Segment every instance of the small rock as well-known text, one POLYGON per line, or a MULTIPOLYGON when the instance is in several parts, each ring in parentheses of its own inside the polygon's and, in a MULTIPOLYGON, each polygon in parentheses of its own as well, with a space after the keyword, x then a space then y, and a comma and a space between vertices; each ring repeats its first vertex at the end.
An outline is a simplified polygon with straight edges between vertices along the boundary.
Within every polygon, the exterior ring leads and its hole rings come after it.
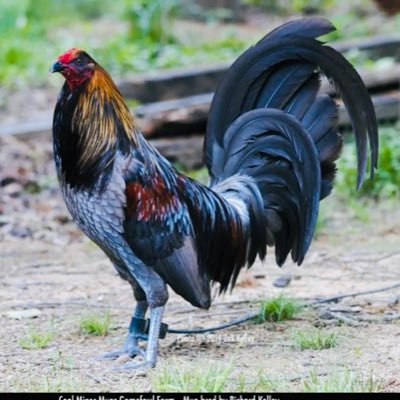
POLYGON ((318 311, 318 318, 326 320, 330 320, 335 318, 334 317, 330 311, 330 310, 325 308, 318 311))
POLYGON ((329 310, 333 312, 346 313, 358 313, 362 311, 361 307, 357 306, 348 306, 340 305, 337 305, 329 307, 329 310))
POLYGON ((29 228, 21 227, 15 227, 11 229, 9 233, 13 236, 21 238, 30 237, 32 233, 30 229, 29 228))
MULTIPOLYGON (((13 219, 5 215, 1 215, 0 216, 0 227, 10 224, 13 222, 13 219)), ((0 213, 1 214, 1 211, 0 213)))
POLYGON ((7 185, 3 188, 4 193, 8 195, 13 197, 18 195, 22 190, 22 185, 16 182, 14 182, 7 185))
POLYGON ((63 225, 68 223, 72 221, 72 220, 69 215, 65 214, 59 214, 54 217, 54 220, 63 225))
POLYGON ((273 281, 273 286, 280 288, 287 287, 290 283, 292 278, 290 274, 286 274, 280 276, 273 281))
POLYGON ((10 176, 6 176, 6 177, 0 180, 0 186, 4 187, 13 183, 16 183, 17 181, 18 180, 14 177, 10 176))
POLYGON ((400 295, 392 295, 394 296, 390 296, 388 300, 388 305, 390 306, 394 306, 399 304, 400 300, 400 295))
POLYGON ((40 310, 35 308, 31 308, 31 309, 18 310, 14 310, 10 311, 4 313, 5 316, 11 319, 15 319, 19 320, 23 319, 36 318, 41 315, 41 311, 40 310))

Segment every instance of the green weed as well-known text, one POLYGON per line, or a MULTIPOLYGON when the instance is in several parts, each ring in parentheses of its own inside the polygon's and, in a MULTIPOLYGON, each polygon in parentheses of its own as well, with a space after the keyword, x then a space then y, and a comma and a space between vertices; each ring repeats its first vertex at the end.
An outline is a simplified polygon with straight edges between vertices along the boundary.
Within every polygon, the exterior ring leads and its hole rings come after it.
MULTIPOLYGON (((400 194, 400 137, 399 133, 400 124, 395 125, 379 126, 380 143, 378 168, 374 180, 366 180, 358 193, 356 190, 357 168, 356 156, 354 148, 354 142, 351 138, 344 147, 342 156, 338 161, 338 170, 336 186, 339 194, 348 197, 369 197, 374 199, 397 198, 400 194)), ((359 209, 355 208, 356 216, 359 209)), ((360 219, 364 219, 362 215, 360 219)))
POLYGON ((232 367, 230 364, 222 366, 217 364, 211 364, 206 368, 198 366, 191 366, 189 369, 180 367, 182 366, 172 365, 164 366, 155 373, 151 374, 150 378, 152 385, 152 389, 157 392, 221 392, 227 390, 228 381, 232 372, 232 367))
POLYGON ((19 345, 24 349, 30 350, 35 349, 39 349, 46 348, 51 341, 54 337, 54 333, 50 331, 40 331, 32 328, 25 337, 21 337, 18 341, 19 345))
POLYGON ((320 329, 308 330, 310 331, 296 330, 294 331, 292 337, 295 344, 300 350, 304 350, 308 349, 319 350, 328 349, 336 346, 338 336, 337 332, 325 332, 320 329))
POLYGON ((319 208, 318 218, 316 223, 314 237, 317 237, 316 238, 322 234, 326 228, 328 223, 329 217, 330 205, 327 201, 326 198, 324 201, 320 203, 319 208))
POLYGON ((260 313, 258 317, 258 322, 270 321, 277 322, 293 319, 293 317, 301 311, 303 307, 297 300, 287 297, 280 295, 264 301, 261 304, 261 308, 260 313))
POLYGON ((110 327, 111 319, 110 313, 106 313, 105 316, 94 314, 87 315, 81 318, 79 326, 80 326, 80 331, 85 334, 99 336, 106 336, 109 332, 110 327))
POLYGON ((304 391, 307 392, 353 392, 378 392, 382 390, 382 383, 374 377, 371 373, 367 375, 357 372, 351 371, 348 369, 338 372, 330 373, 326 376, 322 377, 318 375, 314 368, 309 374, 309 377, 302 382, 304 391))
POLYGON ((24 379, 18 379, 16 378, 10 382, 9 390, 16 392, 78 392, 89 391, 83 387, 81 382, 70 373, 66 374, 49 374, 33 375, 33 373, 26 376, 27 374, 24 375, 24 379))
POLYGON ((264 392, 283 392, 288 391, 288 387, 287 383, 281 380, 267 376, 261 369, 257 373, 257 378, 254 385, 247 385, 246 389, 247 391, 264 392))
POLYGON ((171 28, 175 18, 179 9, 179 0, 139 0, 133 1, 129 0, 125 0, 126 15, 129 25, 129 35, 132 39, 137 40, 148 41, 163 44, 176 42, 176 39, 171 28))
POLYGON ((283 380, 268 377, 262 370, 258 370, 255 376, 250 377, 246 374, 241 373, 233 375, 233 364, 223 365, 213 361, 207 369, 200 365, 196 365, 184 366, 180 363, 175 363, 171 365, 165 365, 159 369, 150 373, 149 377, 151 382, 153 391, 164 392, 218 392, 222 391, 243 392, 261 392, 288 391, 289 385, 283 380))
POLYGON ((80 2, 76 0, 68 2, 57 0, 50 2, 43 0, 23 0, 19 1, 5 0, 0 3, 0 33, 2 37, 2 46, 0 46, 0 85, 12 88, 16 87, 37 86, 49 81, 48 70, 51 63, 58 55, 69 47, 78 46, 87 49, 113 76, 131 72, 147 72, 154 69, 165 68, 232 59, 250 44, 237 38, 234 32, 229 32, 211 43, 203 40, 190 40, 185 43, 186 38, 176 38, 172 21, 176 16, 178 0, 157 0, 150 2, 146 0, 115 2, 108 0, 80 2), (103 23, 118 26, 118 20, 124 17, 129 23, 114 31, 112 37, 93 39, 99 36, 98 27, 92 20, 103 18, 103 23))

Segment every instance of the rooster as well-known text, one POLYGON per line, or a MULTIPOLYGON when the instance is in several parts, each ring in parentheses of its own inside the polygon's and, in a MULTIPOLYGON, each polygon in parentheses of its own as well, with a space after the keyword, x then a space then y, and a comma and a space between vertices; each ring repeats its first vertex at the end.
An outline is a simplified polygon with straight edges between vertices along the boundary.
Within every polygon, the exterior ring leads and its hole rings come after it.
POLYGON ((130 283, 137 303, 126 341, 121 349, 105 354, 104 358, 115 358, 126 352, 132 358, 141 354, 144 361, 131 360, 122 368, 146 368, 155 366, 164 309, 168 296, 167 285, 194 306, 206 309, 210 307, 210 285, 218 282, 221 293, 233 287, 242 268, 265 258, 267 246, 274 246, 276 262, 280 267, 290 254, 294 263, 302 264, 314 233, 320 200, 330 194, 336 170, 335 162, 340 155, 342 140, 337 127, 339 110, 333 98, 319 92, 322 72, 334 84, 346 107, 355 133, 358 162, 358 189, 363 182, 366 170, 368 144, 370 148, 371 178, 377 166, 378 138, 375 112, 366 88, 357 72, 341 54, 316 39, 335 29, 326 19, 312 18, 292 21, 272 31, 238 58, 227 72, 216 90, 210 109, 204 147, 204 160, 210 175, 208 187, 180 173, 143 138, 120 92, 108 73, 85 51, 74 48, 62 54, 52 66, 52 72, 59 72, 66 78, 54 111, 53 132, 55 163, 64 200, 74 220, 85 234, 105 252, 121 277, 130 283), (148 309, 150 314, 148 332, 141 326, 148 309), (147 348, 143 351, 138 342, 143 339, 148 340, 147 348))

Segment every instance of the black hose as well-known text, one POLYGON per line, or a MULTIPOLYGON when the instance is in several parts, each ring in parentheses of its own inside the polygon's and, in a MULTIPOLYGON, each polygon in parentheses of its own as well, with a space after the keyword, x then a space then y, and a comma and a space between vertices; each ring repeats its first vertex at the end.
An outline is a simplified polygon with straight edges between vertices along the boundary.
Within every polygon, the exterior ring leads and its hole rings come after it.
MULTIPOLYGON (((239 325, 250 320, 254 319, 260 315, 260 312, 248 314, 238 319, 213 327, 209 328, 187 329, 178 329, 168 328, 167 331, 169 333, 182 334, 198 334, 216 331, 239 325)), ((305 304, 305 307, 307 307, 325 303, 334 302, 345 298, 354 297, 362 295, 371 294, 382 292, 394 289, 400 287, 400 282, 389 286, 381 288, 345 294, 334 296, 323 299, 313 301, 305 304)))
POLYGON ((248 314, 238 319, 210 328, 187 329, 178 329, 168 328, 168 333, 183 334, 198 334, 217 331, 241 324, 255 318, 255 317, 259 316, 259 312, 255 313, 248 314))

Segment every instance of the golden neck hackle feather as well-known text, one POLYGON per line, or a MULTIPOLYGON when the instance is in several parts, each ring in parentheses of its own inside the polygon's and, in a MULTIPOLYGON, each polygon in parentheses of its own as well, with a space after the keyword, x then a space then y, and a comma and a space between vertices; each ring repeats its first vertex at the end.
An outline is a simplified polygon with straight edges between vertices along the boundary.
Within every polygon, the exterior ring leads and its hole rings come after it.
POLYGON ((81 167, 91 160, 101 157, 104 152, 113 148, 117 145, 118 135, 121 134, 126 135, 126 139, 133 145, 139 145, 135 133, 134 119, 120 92, 107 72, 98 65, 96 65, 94 74, 88 82, 87 86, 80 96, 72 120, 72 128, 75 132, 79 132, 79 145, 81 152, 78 164, 81 167))

